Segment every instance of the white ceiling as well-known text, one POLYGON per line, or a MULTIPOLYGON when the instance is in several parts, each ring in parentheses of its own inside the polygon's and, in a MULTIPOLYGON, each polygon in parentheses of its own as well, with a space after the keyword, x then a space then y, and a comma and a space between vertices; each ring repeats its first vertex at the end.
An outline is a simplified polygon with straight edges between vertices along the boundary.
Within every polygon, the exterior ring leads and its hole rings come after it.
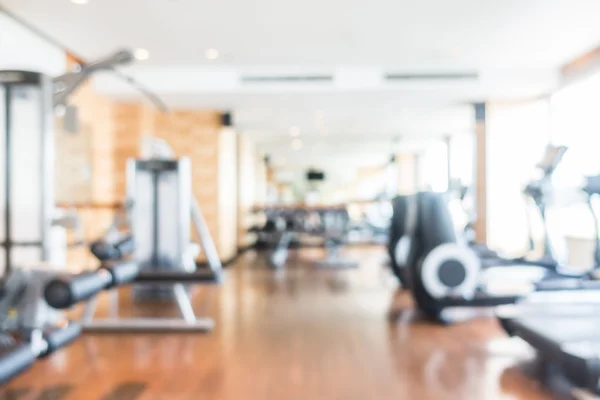
POLYGON ((2 4, 56 38, 82 56, 90 58, 100 56, 122 45, 147 48, 152 52, 151 65, 187 65, 208 64, 203 51, 212 46, 223 54, 222 63, 237 65, 380 65, 404 68, 426 66, 482 68, 489 67, 543 67, 556 66, 597 44, 600 27, 594 17, 600 14, 600 3, 595 0, 373 0, 307 0, 303 1, 275 0, 234 1, 178 0, 90 0, 86 6, 73 5, 69 0, 3 0, 2 4))
MULTIPOLYGON (((253 134, 266 150, 302 160, 313 142, 321 143, 325 155, 345 157, 358 147, 350 144, 344 153, 339 141, 358 142, 365 159, 382 156, 376 148, 389 144, 395 137, 424 138, 472 130, 472 110, 464 104, 491 98, 521 98, 548 93, 559 84, 559 67, 600 44, 600 1, 594 0, 351 0, 255 0, 251 1, 161 0, 89 0, 88 5, 74 5, 68 0, 0 0, 5 7, 86 59, 102 56, 120 47, 141 47, 150 50, 150 58, 127 71, 159 94, 173 107, 207 107, 232 110, 237 127, 253 134), (332 75, 333 81, 324 83, 242 84, 239 77, 248 74, 271 75, 317 74, 332 75), (461 81, 427 80, 393 83, 381 79, 388 72, 419 74, 461 72, 478 73, 478 79, 461 81), (307 144, 299 151, 291 150, 288 129, 298 125, 307 144), (217 48, 221 54, 217 61, 208 61, 204 55, 206 48, 217 48), (359 144, 367 138, 372 144, 372 154, 359 144), (324 113, 323 121, 315 124, 315 113, 324 113), (324 125, 330 135, 321 137, 324 125)), ((95 83, 103 92, 115 97, 130 98, 135 93, 111 77, 101 77, 95 83)))

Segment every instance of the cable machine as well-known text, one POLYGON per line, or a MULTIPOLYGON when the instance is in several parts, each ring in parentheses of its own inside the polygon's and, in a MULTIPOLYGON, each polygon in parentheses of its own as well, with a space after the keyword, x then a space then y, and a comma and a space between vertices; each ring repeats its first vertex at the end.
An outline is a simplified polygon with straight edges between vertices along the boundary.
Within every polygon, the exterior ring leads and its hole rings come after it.
POLYGON ((0 194, 0 267, 6 274, 16 265, 35 263, 60 263, 60 258, 56 249, 61 247, 59 241, 64 241, 64 234, 59 234, 66 223, 65 218, 57 218, 55 206, 54 179, 55 172, 54 129, 54 109, 58 106, 65 106, 70 95, 94 73, 100 71, 112 71, 138 89, 162 110, 167 109, 157 97, 141 87, 132 79, 123 75, 113 68, 133 61, 134 57, 129 50, 121 50, 104 59, 92 63, 79 65, 75 70, 55 78, 36 72, 12 70, 0 72, 0 194))

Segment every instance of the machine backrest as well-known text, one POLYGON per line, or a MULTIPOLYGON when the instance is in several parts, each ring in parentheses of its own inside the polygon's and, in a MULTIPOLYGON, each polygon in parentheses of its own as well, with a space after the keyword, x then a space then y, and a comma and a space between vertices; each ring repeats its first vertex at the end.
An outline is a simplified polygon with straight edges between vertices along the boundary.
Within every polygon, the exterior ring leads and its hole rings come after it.
POLYGON ((421 192, 416 195, 416 222, 414 234, 412 236, 411 247, 407 265, 414 268, 418 265, 418 261, 426 256, 431 250, 440 245, 447 243, 457 243, 457 238, 455 229, 449 209, 443 194, 432 192, 421 192))
POLYGON ((392 199, 392 217, 390 227, 391 233, 400 236, 404 234, 405 225, 407 208, 407 196, 397 196, 392 199))
POLYGON ((392 215, 389 230, 388 251, 390 258, 393 262, 397 262, 395 253, 398 240, 405 234, 405 230, 407 210, 407 196, 396 196, 391 200, 392 208, 392 215))
POLYGON ((418 193, 417 204, 418 209, 417 218, 418 233, 420 236, 424 247, 427 252, 442 244, 449 243, 456 243, 457 240, 455 227, 446 200, 441 193, 429 192, 418 193))
POLYGON ((162 160, 158 159, 146 160, 129 160, 127 167, 127 188, 128 198, 134 202, 131 219, 132 231, 135 242, 134 260, 138 261, 145 267, 165 269, 184 269, 185 262, 184 257, 188 251, 191 233, 191 164, 189 159, 183 158, 176 160, 162 160))

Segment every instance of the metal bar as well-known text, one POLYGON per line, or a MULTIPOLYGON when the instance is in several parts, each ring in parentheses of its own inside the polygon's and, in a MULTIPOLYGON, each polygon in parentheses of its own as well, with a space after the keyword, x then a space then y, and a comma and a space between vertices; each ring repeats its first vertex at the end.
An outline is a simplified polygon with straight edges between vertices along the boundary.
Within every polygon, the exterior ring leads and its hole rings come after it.
POLYGON ((355 261, 339 258, 335 259, 331 259, 327 258, 328 259, 320 260, 316 261, 314 265, 316 268, 325 269, 329 268, 332 269, 348 269, 357 268, 359 265, 359 263, 355 261))
POLYGON ((196 200, 192 195, 191 203, 192 205, 192 219, 197 233, 200 239, 201 245, 206 255, 208 263, 211 269, 216 272, 220 272, 222 269, 222 265, 216 248, 207 225, 205 221, 201 210, 196 200))
POLYGON ((12 117, 11 115, 12 89, 10 85, 6 85, 5 90, 5 172, 5 245, 5 276, 11 273, 12 269, 11 249, 12 245, 11 214, 11 166, 12 162, 11 139, 12 117))
POLYGON ((150 170, 152 177, 152 188, 153 206, 152 211, 153 233, 153 240, 151 261, 153 265, 159 265, 159 256, 158 254, 159 244, 159 182, 158 171, 154 170, 150 170))
POLYGON ((148 271, 142 270, 131 283, 213 283, 219 283, 220 281, 221 275, 210 270, 198 270, 192 273, 184 271, 166 270, 160 270, 154 269, 152 265, 148 265, 148 271))
MULTIPOLYGON (((42 243, 41 241, 30 242, 10 241, 10 245, 14 247, 39 247, 43 244, 42 243)), ((6 241, 0 242, 1 247, 2 246, 8 246, 8 241, 4 240, 6 241)))
POLYGON ((444 138, 444 142, 446 147, 446 151, 447 173, 447 190, 450 190, 450 184, 452 180, 453 177, 452 172, 452 166, 451 153, 452 155, 451 146, 451 136, 445 136, 444 138))
POLYGON ((170 318, 112 318, 96 320, 83 326, 84 330, 89 331, 102 332, 197 332, 207 332, 215 328, 215 321, 211 318, 198 318, 192 323, 188 323, 182 319, 170 318))
POLYGON ((40 223, 42 244, 41 249, 41 259, 46 262, 51 261, 51 228, 54 215, 55 200, 54 191, 54 157, 55 156, 53 126, 54 122, 53 105, 52 101, 53 95, 53 84, 51 79, 45 75, 40 78, 41 102, 40 110, 41 116, 41 122, 40 124, 41 138, 40 172, 42 189, 41 198, 41 219, 40 223))
POLYGON ((175 297, 176 302, 182 317, 188 323, 193 323, 196 321, 196 317, 188 295, 183 285, 181 284, 176 284, 173 286, 173 290, 175 297))

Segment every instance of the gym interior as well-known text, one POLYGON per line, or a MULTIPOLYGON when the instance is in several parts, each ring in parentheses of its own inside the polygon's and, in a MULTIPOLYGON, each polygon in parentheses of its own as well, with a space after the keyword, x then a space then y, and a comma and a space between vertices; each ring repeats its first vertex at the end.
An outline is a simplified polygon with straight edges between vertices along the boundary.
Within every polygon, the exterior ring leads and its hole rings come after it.
POLYGON ((600 393, 600 249, 599 228, 600 160, 594 146, 600 143, 600 3, 596 0, 432 0, 203 2, 188 0, 0 0, 0 399, 107 400, 362 399, 599 399, 600 393))

